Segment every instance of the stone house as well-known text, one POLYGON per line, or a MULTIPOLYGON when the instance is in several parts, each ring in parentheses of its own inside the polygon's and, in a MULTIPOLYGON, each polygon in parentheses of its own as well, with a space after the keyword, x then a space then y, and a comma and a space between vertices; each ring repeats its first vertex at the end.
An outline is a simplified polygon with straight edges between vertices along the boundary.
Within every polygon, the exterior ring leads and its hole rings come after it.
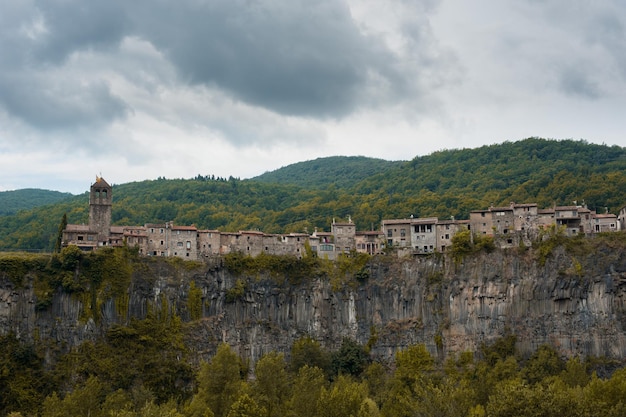
POLYGON ((336 253, 335 248, 334 237, 332 233, 315 230, 313 234, 309 238, 310 243, 312 251, 317 254, 317 256, 323 259, 327 259, 332 260, 336 259, 336 253))
POLYGON ((379 230, 380 231, 356 231, 355 236, 355 241, 356 251, 360 253, 365 253, 370 255, 374 255, 382 253, 385 247, 385 237, 383 232, 379 230))
POLYGON ((591 211, 583 206, 558 206, 554 208, 554 217, 557 227, 564 226, 567 236, 573 236, 580 233, 592 233, 591 222, 591 211))
POLYGON ((208 257, 212 256, 219 255, 221 242, 220 236, 220 232, 217 230, 198 230, 198 255, 201 257, 208 257))
POLYGON ((619 231, 620 230, 617 216, 615 214, 605 213, 603 214, 593 214, 592 219, 593 233, 602 233, 619 231))
POLYGON ((356 226, 349 217, 347 222, 337 222, 333 219, 331 226, 331 234, 333 235, 335 246, 335 251, 341 253, 348 253, 352 250, 356 250, 356 226))
POLYGON ((458 232, 464 230, 468 230, 469 224, 470 226, 469 220, 456 220, 452 219, 450 220, 446 220, 438 221, 436 225, 437 245, 437 250, 441 252, 445 252, 452 244, 452 237, 458 232))
POLYGON ((176 256, 185 259, 198 259, 198 232, 196 226, 178 226, 170 222, 166 224, 166 233, 168 256, 176 256))
POLYGON ((411 233, 411 223, 412 219, 390 219, 382 221, 382 230, 385 237, 387 247, 400 248, 412 248, 411 233))
POLYGON ((411 218, 410 225, 411 247, 415 253, 431 253, 437 250, 437 234, 436 225, 439 219, 435 217, 430 217, 428 218, 411 218))

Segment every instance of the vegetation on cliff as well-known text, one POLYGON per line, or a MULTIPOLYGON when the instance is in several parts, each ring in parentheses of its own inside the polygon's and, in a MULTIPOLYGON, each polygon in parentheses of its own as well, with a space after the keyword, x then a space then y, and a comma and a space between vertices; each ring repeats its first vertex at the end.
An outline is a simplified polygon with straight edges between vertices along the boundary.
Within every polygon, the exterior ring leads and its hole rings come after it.
MULTIPOLYGON (((113 223, 120 225, 137 225, 170 221, 180 224, 224 231, 259 230, 269 233, 299 232, 328 229, 333 218, 346 218, 349 214, 360 230, 378 229, 381 219, 435 216, 441 218, 467 218, 471 210, 518 202, 536 202, 541 207, 585 202, 592 209, 602 213, 607 209, 614 213, 626 204, 626 149, 569 140, 559 141, 531 138, 517 142, 510 142, 473 149, 445 150, 404 162, 390 162, 367 158, 335 157, 300 163, 248 180, 199 175, 193 179, 160 179, 114 186, 113 223)), ((0 215, 0 248, 53 250, 57 234, 57 228, 65 212, 70 224, 88 223, 88 200, 85 194, 67 199, 53 205, 21 211, 12 215, 0 215)))

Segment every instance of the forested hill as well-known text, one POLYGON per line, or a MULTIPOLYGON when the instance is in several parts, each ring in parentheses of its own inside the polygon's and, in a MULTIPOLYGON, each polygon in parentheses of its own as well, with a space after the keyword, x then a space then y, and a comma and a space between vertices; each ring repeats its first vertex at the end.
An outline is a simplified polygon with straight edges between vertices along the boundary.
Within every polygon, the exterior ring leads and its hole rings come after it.
POLYGON ((252 179, 263 183, 291 184, 309 188, 325 188, 331 185, 341 188, 349 188, 369 177, 379 174, 385 174, 401 167, 406 161, 390 161, 360 156, 332 156, 334 157, 319 158, 314 160, 296 163, 271 172, 267 172, 252 179))
POLYGON ((16 213, 20 210, 29 209, 40 206, 59 202, 72 196, 72 194, 40 189, 22 189, 18 190, 0 192, 0 215, 7 215, 16 213))
MULTIPOLYGON (((471 210, 518 202, 536 202, 541 207, 585 202, 592 210, 616 212, 626 204, 626 148, 591 144, 582 141, 531 139, 482 147, 475 149, 445 150, 404 162, 391 162, 368 158, 334 157, 299 163, 250 180, 226 179, 198 175, 195 179, 155 180, 116 185, 113 191, 113 223, 120 225, 142 225, 146 223, 172 221, 178 224, 225 231, 260 230, 270 233, 313 231, 316 227, 327 231, 333 218, 344 219, 349 215, 355 221, 359 230, 378 228, 382 219, 421 216, 467 218, 471 210)), ((13 215, 0 216, 0 248, 47 249, 52 247, 63 214, 67 213, 69 223, 86 223, 88 219, 88 196, 83 194, 49 206, 23 211, 13 215)), ((85 191, 91 185, 86 178, 85 191)))

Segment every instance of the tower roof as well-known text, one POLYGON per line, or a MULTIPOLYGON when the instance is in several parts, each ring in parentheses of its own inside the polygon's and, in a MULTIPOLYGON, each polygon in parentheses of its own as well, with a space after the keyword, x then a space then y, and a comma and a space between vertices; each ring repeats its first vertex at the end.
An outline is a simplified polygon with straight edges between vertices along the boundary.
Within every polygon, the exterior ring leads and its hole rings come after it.
POLYGON ((96 175, 96 180, 93 186, 97 185, 99 186, 110 187, 110 186, 103 177, 96 175))

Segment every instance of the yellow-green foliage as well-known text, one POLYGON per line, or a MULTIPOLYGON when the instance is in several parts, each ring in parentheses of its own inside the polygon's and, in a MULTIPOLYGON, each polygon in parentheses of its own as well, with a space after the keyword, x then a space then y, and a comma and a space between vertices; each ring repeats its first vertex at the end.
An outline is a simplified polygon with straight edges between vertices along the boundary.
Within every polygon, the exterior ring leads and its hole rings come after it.
POLYGON ((0 252, 0 277, 4 276, 17 287, 21 287, 27 274, 34 271, 40 271, 44 270, 49 261, 50 257, 49 255, 44 255, 24 253, 20 252, 16 253, 12 253, 0 252))
POLYGON ((452 238, 451 253, 455 262, 460 262, 465 256, 482 251, 489 252, 493 251, 495 248, 495 244, 492 236, 474 234, 469 230, 465 230, 455 234, 452 238))
POLYGON ((247 290, 247 285, 245 281, 241 279, 237 279, 234 286, 228 290, 225 295, 225 303, 232 303, 238 300, 241 300, 245 294, 246 288, 247 290))
POLYGON ((195 282, 191 281, 190 283, 187 301, 187 309, 191 320, 199 320, 202 316, 202 290, 196 286, 195 282))
POLYGON ((555 225, 550 225, 547 229, 542 230, 537 241, 533 245, 539 264, 543 266, 547 260, 552 254, 556 247, 563 245, 567 239, 565 235, 565 226, 559 227, 555 225))
POLYGON ((367 280, 369 277, 368 261, 372 258, 367 254, 352 251, 349 253, 341 253, 335 261, 324 261, 324 265, 326 273, 330 280, 333 291, 339 291, 348 286, 355 287, 367 280))
POLYGON ((285 281, 291 284, 296 284, 320 275, 321 271, 320 265, 322 261, 315 257, 311 256, 306 256, 300 259, 292 255, 274 255, 262 253, 255 257, 247 256, 239 252, 235 252, 224 256, 224 264, 227 270, 236 276, 245 275, 251 277, 257 277, 261 274, 267 274, 278 284, 284 284, 285 281))

